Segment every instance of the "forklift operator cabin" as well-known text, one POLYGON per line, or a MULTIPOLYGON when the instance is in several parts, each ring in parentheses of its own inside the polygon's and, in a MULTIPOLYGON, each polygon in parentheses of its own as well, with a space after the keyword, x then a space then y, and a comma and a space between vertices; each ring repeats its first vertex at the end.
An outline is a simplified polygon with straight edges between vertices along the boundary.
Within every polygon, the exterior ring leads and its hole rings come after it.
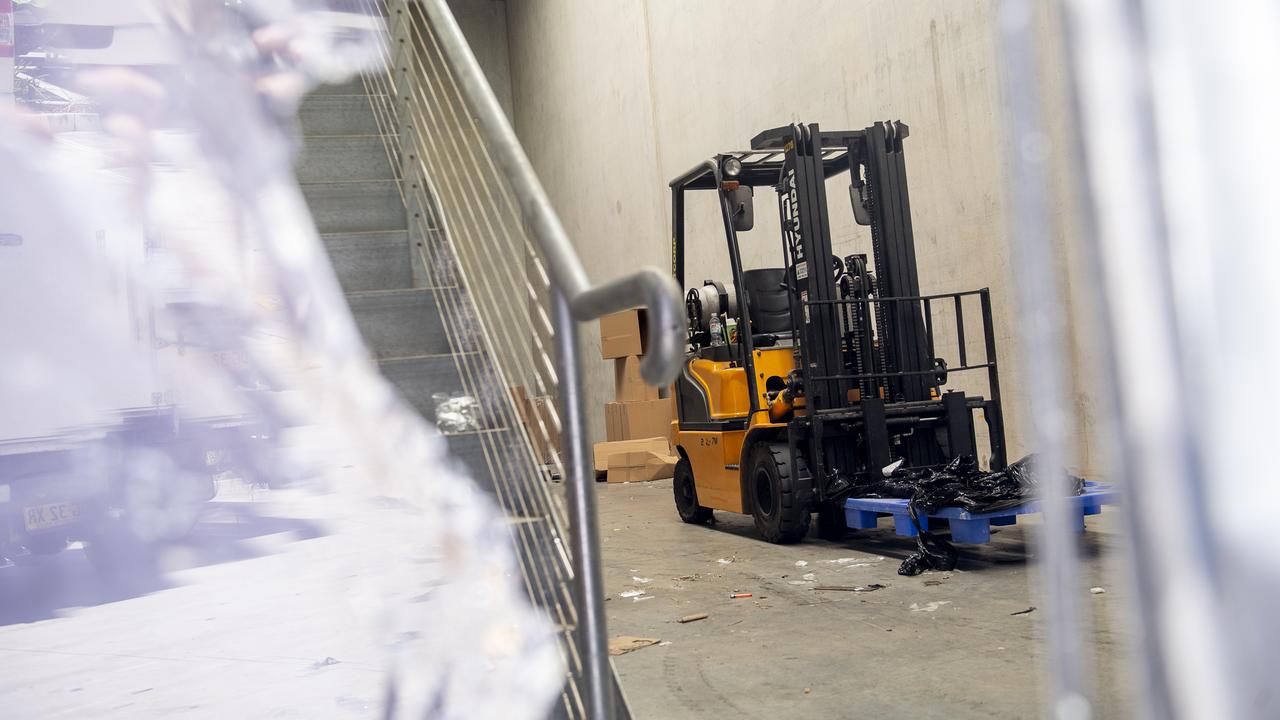
POLYGON ((936 467, 956 457, 977 455, 976 416, 985 420, 990 470, 1006 465, 991 305, 987 288, 926 296, 920 293, 902 145, 909 128, 898 121, 851 131, 822 132, 816 124, 787 126, 761 132, 751 140, 751 150, 720 153, 672 181, 672 272, 682 287, 700 271, 685 267, 685 206, 692 198, 715 195, 719 203, 730 277, 708 279, 688 291, 689 355, 676 385, 677 417, 673 434, 680 458, 674 477, 676 507, 685 522, 705 523, 713 509, 752 514, 758 531, 771 542, 796 542, 808 532, 811 512, 818 512, 821 535, 833 537, 845 532, 843 498, 869 484, 895 459, 915 468, 936 467), (783 267, 744 268, 738 233, 753 229, 755 189, 772 187, 777 197, 783 267), (846 207, 857 224, 870 227, 871 254, 833 255, 829 207, 846 207), (984 372, 987 382, 985 394, 973 395, 946 386, 954 374, 984 372), (983 352, 972 358, 966 336, 965 310, 977 305, 982 325, 967 332, 980 334, 983 352), (827 179, 848 178, 848 204, 827 198, 827 179))

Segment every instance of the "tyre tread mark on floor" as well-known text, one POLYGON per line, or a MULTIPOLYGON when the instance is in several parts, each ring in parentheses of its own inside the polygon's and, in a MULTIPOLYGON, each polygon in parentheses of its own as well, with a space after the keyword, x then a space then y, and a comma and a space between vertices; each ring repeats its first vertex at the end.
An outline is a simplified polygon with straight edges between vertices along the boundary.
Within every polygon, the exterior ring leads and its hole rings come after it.
MULTIPOLYGON (((705 675, 701 659, 680 658, 668 652, 663 659, 663 674, 667 686, 685 708, 694 713, 694 717, 704 717, 714 708, 709 706, 708 700, 717 701, 730 708, 741 717, 759 717, 754 713, 737 705, 734 701, 715 688, 705 675), (695 665, 697 676, 712 698, 701 697, 696 693, 685 687, 684 683, 690 676, 685 667, 692 661, 695 665)), ((716 710, 722 710, 722 707, 717 707, 716 710)))

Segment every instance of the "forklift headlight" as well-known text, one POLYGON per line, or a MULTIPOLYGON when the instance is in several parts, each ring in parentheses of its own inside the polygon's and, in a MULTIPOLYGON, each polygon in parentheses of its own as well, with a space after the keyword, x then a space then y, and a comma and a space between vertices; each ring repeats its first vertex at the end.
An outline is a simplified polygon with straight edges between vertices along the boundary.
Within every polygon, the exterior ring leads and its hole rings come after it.
POLYGON ((741 174, 742 168, 742 163, 738 158, 730 157, 723 161, 722 166, 722 172, 725 177, 730 178, 736 178, 741 174))

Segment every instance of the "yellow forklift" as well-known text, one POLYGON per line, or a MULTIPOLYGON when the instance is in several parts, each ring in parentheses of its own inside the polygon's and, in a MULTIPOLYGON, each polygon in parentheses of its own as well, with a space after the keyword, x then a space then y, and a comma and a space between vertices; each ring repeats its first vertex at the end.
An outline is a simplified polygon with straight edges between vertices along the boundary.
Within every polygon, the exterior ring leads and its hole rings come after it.
POLYGON ((989 290, 926 295, 920 293, 903 155, 908 126, 892 121, 852 131, 823 132, 816 124, 784 126, 759 133, 746 150, 720 153, 672 181, 672 271, 685 288, 685 204, 688 191, 711 191, 716 196, 727 243, 728 279, 709 279, 688 291, 689 341, 687 363, 675 386, 677 413, 672 435, 680 458, 674 473, 675 505, 685 523, 706 523, 714 510, 752 514, 759 533, 771 543, 797 542, 808 534, 815 511, 822 537, 839 538, 846 533, 844 499, 871 485, 890 467, 931 468, 963 455, 976 456, 975 412, 985 418, 989 470, 1004 469, 1006 458, 989 290), (753 228, 755 187, 771 187, 776 191, 781 229, 781 266, 744 268, 737 234, 753 228), (847 173, 849 209, 856 224, 870 227, 871 253, 836 257, 832 250, 826 186, 847 173), (943 389, 952 373, 986 370, 985 396, 943 389), (982 358, 971 359, 964 324, 976 305, 981 317, 982 358), (948 340, 945 354, 934 346, 938 336, 948 340))

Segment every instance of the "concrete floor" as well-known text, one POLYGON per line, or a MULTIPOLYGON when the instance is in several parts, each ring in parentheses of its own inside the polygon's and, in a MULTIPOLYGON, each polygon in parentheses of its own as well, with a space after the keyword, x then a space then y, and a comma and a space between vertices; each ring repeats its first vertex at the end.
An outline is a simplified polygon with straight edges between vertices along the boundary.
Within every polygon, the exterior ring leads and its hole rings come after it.
POLYGON ((175 565, 161 577, 129 578, 122 586, 102 580, 79 547, 0 570, 0 695, 10 702, 0 713, 4 719, 98 718, 126 720, 178 717, 196 720, 233 717, 264 718, 375 717, 385 688, 384 658, 342 589, 355 586, 347 569, 367 555, 350 538, 327 532, 314 513, 284 512, 270 516, 267 503, 220 501, 213 502, 187 542, 169 558, 175 565))
MULTIPOLYGON (((443 658, 482 657, 487 666, 507 661, 522 636, 512 624, 486 636, 470 619, 502 617, 493 586, 444 571, 447 548, 420 540, 423 516, 395 501, 333 493, 239 488, 239 493, 223 490, 188 538, 162 554, 163 573, 137 572, 110 576, 96 571, 78 544, 55 556, 23 558, 0 571, 0 717, 4 720, 262 719, 383 718, 389 683, 395 682, 401 698, 431 695, 443 658), (465 592, 469 604, 434 601, 465 592)), ((452 698, 464 698, 473 717, 512 717, 507 693, 450 679, 452 698)), ((525 684, 510 692, 512 704, 529 705, 528 686, 540 687, 552 698, 558 691, 554 647, 547 643, 539 664, 520 668, 525 684)))
MULTIPOLYGON (((963 547, 960 571, 907 578, 896 575, 897 563, 914 549, 912 540, 895 537, 890 528, 859 532, 840 544, 811 539, 799 545, 775 546, 759 541, 749 518, 718 512, 716 526, 688 526, 677 521, 669 481, 599 486, 610 634, 658 638, 663 642, 614 658, 635 717, 644 720, 691 718, 887 717, 938 718, 1037 717, 1041 612, 1011 615, 1039 602, 1030 596, 1024 527, 1002 528, 989 545, 963 547), (816 585, 872 585, 887 586, 870 593, 818 591, 816 585), (707 612, 706 620, 679 625, 677 618, 707 612), (751 592, 751 599, 729 600, 732 591, 751 592)), ((292 505, 278 494, 250 502, 223 497, 210 508, 166 584, 118 596, 105 592, 78 548, 0 571, 0 695, 11 702, 0 718, 75 718, 368 717, 378 714, 386 664, 360 606, 361 589, 388 587, 381 575, 404 576, 409 596, 431 586, 431 574, 417 564, 408 572, 372 546, 307 519, 337 517, 331 506, 292 505)), ((1092 518, 1082 541, 1087 569, 1079 590, 1094 619, 1090 645, 1099 682, 1097 718, 1127 717, 1121 657, 1130 635, 1122 627, 1125 587, 1108 581, 1107 565, 1118 542, 1113 514, 1092 518), (1090 586, 1106 587, 1106 594, 1089 595, 1090 586)))
MULTIPOLYGON (((759 541, 749 516, 717 512, 714 526, 685 526, 675 515, 670 481, 598 485, 610 634, 658 638, 663 642, 613 658, 636 719, 829 717, 1026 718, 1041 716, 1042 611, 1013 615, 1035 605, 1036 566, 1027 560, 1033 518, 1015 527, 995 528, 991 544, 962 546, 959 570, 911 577, 896 575, 898 563, 914 549, 914 540, 895 536, 887 519, 877 531, 856 531, 843 543, 822 542, 812 535, 800 545, 778 546, 759 541), (887 587, 864 593, 814 590, 817 585, 860 586, 874 583, 887 587), (707 612, 705 620, 680 625, 678 617, 707 612), (734 591, 754 593, 751 599, 729 599, 734 591)), ((1109 511, 1091 518, 1081 542, 1085 572, 1079 587, 1093 627, 1087 644, 1097 682, 1095 718, 1129 717, 1123 654, 1132 636, 1124 621, 1126 592, 1112 582, 1117 516, 1109 511), (1106 593, 1090 594, 1090 587, 1104 587, 1106 593)))

